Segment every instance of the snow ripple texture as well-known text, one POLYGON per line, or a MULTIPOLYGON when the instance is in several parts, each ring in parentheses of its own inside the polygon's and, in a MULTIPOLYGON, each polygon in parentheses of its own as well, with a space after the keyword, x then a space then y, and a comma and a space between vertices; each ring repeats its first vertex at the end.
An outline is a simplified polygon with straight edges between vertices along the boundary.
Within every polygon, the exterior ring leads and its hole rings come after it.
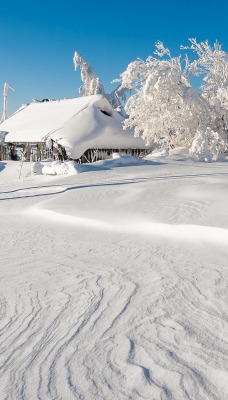
POLYGON ((228 224, 227 203, 227 167, 220 165, 212 167, 182 165, 182 175, 177 161, 165 166, 134 168, 83 174, 79 177, 57 178, 48 183, 37 177, 22 183, 16 188, 6 183, 1 192, 0 208, 2 223, 1 235, 0 306, 0 398, 6 400, 132 399, 166 400, 223 400, 228 399, 228 319, 227 228, 228 224), (186 235, 186 224, 208 228, 209 235, 199 234, 195 240, 186 235), (156 230, 143 232, 143 224, 164 224, 163 230, 168 229, 168 234, 156 234, 156 230), (174 220, 180 227, 183 222, 183 238, 175 234, 174 220), (217 237, 218 231, 225 237, 222 241, 217 237))

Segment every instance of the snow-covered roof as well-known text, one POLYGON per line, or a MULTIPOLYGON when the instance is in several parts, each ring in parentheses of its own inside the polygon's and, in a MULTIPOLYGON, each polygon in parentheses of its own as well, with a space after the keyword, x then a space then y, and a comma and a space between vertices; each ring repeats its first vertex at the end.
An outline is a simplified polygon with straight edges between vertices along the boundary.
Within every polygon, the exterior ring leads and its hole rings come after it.
POLYGON ((78 159, 88 148, 120 148, 145 149, 145 142, 140 138, 134 138, 134 134, 132 130, 123 130, 122 124, 123 118, 111 106, 105 97, 101 95, 92 96, 70 99, 57 100, 42 102, 34 102, 20 109, 8 119, 0 125, 0 131, 7 131, 6 142, 44 142, 48 138, 55 140, 66 148, 68 154, 71 158, 78 159), (103 114, 101 110, 106 111, 110 116, 103 114))

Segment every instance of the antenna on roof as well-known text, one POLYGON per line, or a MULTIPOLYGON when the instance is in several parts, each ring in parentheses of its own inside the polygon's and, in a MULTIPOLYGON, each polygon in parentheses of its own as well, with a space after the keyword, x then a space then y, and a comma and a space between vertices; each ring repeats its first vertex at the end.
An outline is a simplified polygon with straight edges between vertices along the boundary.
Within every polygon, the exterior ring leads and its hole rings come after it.
POLYGON ((1 123, 5 121, 8 117, 7 110, 7 102, 8 90, 10 89, 14 91, 15 89, 12 87, 6 82, 5 84, 4 82, 3 98, 4 99, 3 106, 3 113, 1 121, 1 123))

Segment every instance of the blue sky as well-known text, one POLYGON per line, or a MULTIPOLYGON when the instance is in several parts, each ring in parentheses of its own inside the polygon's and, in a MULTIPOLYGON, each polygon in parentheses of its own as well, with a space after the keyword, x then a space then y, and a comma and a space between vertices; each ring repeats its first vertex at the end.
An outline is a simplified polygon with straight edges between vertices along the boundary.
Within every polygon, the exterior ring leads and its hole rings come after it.
MULTIPOLYGON (((108 93, 115 87, 109 82, 120 75, 129 63, 138 57, 145 58, 153 52, 155 41, 161 40, 169 47, 174 55, 179 55, 179 44, 186 44, 189 37, 195 37, 200 41, 207 39, 212 43, 217 40, 223 45, 223 49, 228 51, 228 32, 227 25, 228 6, 225 0, 210 3, 205 1, 162 1, 158 2, 141 0, 135 2, 127 0, 111 2, 101 0, 97 1, 55 1, 51 0, 13 1, 1 3, 0 24, 1 48, 0 77, 0 87, 7 81, 17 90, 9 93, 9 113, 15 111, 22 103, 29 102, 34 98, 61 98, 78 96, 78 89, 80 85, 80 73, 74 71, 72 59, 75 51, 79 51, 91 64, 102 81, 108 93)), ((0 96, 0 114, 2 108, 0 96)))

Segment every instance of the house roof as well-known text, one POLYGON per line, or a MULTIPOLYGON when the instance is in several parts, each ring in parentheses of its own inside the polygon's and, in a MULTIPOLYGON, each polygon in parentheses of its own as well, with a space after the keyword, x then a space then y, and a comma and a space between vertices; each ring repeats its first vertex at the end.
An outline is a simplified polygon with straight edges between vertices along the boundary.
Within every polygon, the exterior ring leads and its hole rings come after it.
POLYGON ((80 157, 88 148, 120 148, 145 149, 145 142, 140 138, 134 138, 133 130, 123 130, 122 123, 124 119, 111 106, 105 97, 101 95, 92 96, 69 99, 40 102, 35 102, 21 108, 7 120, 0 125, 0 131, 7 131, 6 142, 45 142, 47 138, 51 138, 65 147, 69 157, 76 159, 80 157), (101 110, 106 112, 109 116, 101 112, 101 110))

